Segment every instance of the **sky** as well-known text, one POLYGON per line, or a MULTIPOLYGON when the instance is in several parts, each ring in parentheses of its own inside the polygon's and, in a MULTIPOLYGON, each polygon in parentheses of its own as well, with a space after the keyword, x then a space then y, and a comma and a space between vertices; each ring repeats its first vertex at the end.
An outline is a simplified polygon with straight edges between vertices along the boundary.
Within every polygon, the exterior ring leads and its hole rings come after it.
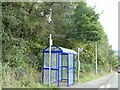
POLYGON ((103 11, 104 11, 100 16, 100 21, 104 29, 104 30, 108 37, 108 41, 111 46, 112 44, 112 49, 114 50, 118 50, 118 3, 120 0, 86 0, 86 1, 88 5, 89 6, 90 6, 94 7, 96 4, 96 12, 101 13, 103 11))

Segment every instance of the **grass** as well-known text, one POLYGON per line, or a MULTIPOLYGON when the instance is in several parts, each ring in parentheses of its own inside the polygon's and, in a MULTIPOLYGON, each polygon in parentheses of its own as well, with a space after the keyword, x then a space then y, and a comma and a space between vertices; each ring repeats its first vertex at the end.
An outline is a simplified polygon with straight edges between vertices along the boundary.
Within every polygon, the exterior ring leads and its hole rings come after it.
POLYGON ((26 73, 21 72, 23 71, 19 72, 17 70, 17 74, 15 74, 15 70, 11 70, 6 72, 3 72, 3 78, 2 78, 2 74, 0 78, 1 78, 3 79, 0 79, 1 80, 3 81, 2 85, 0 85, 0 90, 3 86, 3 88, 43 88, 50 89, 48 88, 53 89, 51 88, 56 89, 57 87, 53 85, 50 86, 52 87, 50 87, 47 85, 43 85, 41 82, 41 72, 38 71, 33 68, 28 68, 27 70, 26 68, 26 73))
POLYGON ((0 90, 2 89, 2 75, 0 75, 0 90))
MULTIPOLYGON (((11 69, 8 71, 4 73, 3 74, 3 80, 1 80, 5 82, 1 84, 3 85, 2 86, 5 88, 39 88, 54 89, 59 89, 55 86, 53 85, 52 84, 50 88, 48 85, 44 85, 41 83, 41 79, 42 77, 41 72, 38 71, 33 68, 30 68, 30 67, 26 69, 25 70, 26 70, 25 73, 23 72, 24 70, 22 72, 22 69, 25 69, 21 67, 22 68, 15 69, 11 69), (17 74, 14 73, 17 72, 17 74)), ((110 73, 104 72, 103 72, 96 74, 93 72, 89 73, 89 72, 85 74, 82 74, 79 81, 81 83, 86 82, 92 80, 94 80, 102 76, 104 76, 110 73)), ((1 79, 2 77, 2 76, 0 77, 1 79)))
POLYGON ((91 73, 83 74, 79 81, 81 83, 87 82, 88 81, 95 80, 103 76, 105 76, 113 72, 99 72, 96 74, 92 72, 91 73))

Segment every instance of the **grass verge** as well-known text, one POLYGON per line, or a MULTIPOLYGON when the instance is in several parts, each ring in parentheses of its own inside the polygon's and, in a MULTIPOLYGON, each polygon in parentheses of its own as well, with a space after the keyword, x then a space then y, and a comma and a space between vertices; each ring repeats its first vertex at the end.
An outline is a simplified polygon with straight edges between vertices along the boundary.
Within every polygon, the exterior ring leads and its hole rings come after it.
POLYGON ((82 74, 78 82, 76 79, 76 83, 79 82, 79 83, 83 83, 88 81, 95 80, 103 76, 105 76, 111 73, 114 73, 112 72, 100 72, 96 74, 92 72, 86 74, 82 74))

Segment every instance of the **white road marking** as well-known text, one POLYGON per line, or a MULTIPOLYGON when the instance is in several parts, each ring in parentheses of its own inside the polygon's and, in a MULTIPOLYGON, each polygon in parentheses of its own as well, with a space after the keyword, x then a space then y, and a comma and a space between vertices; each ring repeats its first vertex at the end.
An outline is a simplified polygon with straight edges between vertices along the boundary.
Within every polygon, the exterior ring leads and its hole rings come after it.
POLYGON ((109 83, 106 87, 103 85, 102 85, 98 88, 110 88, 111 85, 109 83))
POLYGON ((103 85, 101 85, 100 88, 105 88, 105 86, 103 85))
POLYGON ((106 88, 109 88, 111 85, 109 83, 106 88))

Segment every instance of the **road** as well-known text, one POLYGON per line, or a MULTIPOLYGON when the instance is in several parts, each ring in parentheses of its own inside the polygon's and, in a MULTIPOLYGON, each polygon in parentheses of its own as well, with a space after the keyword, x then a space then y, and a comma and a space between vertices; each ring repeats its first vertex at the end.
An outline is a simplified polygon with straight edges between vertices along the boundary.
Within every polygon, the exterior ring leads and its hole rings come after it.
POLYGON ((117 78, 120 77, 120 74, 116 73, 112 76, 112 77, 108 79, 108 81, 104 83, 104 84, 99 87, 102 88, 118 88, 118 86, 119 82, 118 82, 120 79, 117 78))
MULTIPOLYGON (((84 83, 78 83, 78 84, 76 84, 69 87, 69 88, 118 88, 119 87, 119 90, 120 90, 120 85, 117 85, 120 84, 120 74, 118 75, 118 73, 117 72, 113 73, 106 76, 103 76, 104 77, 98 78, 98 79, 84 83), (119 76, 119 79, 118 79, 119 76), (119 84, 118 81, 119 81, 119 84)), ((65 87, 61 87, 61 88, 65 88, 65 87)), ((67 86, 66 88, 68 88, 67 86)))
POLYGON ((118 88, 118 83, 119 85, 118 78, 119 76, 120 78, 120 74, 116 73, 109 79, 108 80, 108 81, 104 83, 104 84, 99 87, 102 88, 118 88))

